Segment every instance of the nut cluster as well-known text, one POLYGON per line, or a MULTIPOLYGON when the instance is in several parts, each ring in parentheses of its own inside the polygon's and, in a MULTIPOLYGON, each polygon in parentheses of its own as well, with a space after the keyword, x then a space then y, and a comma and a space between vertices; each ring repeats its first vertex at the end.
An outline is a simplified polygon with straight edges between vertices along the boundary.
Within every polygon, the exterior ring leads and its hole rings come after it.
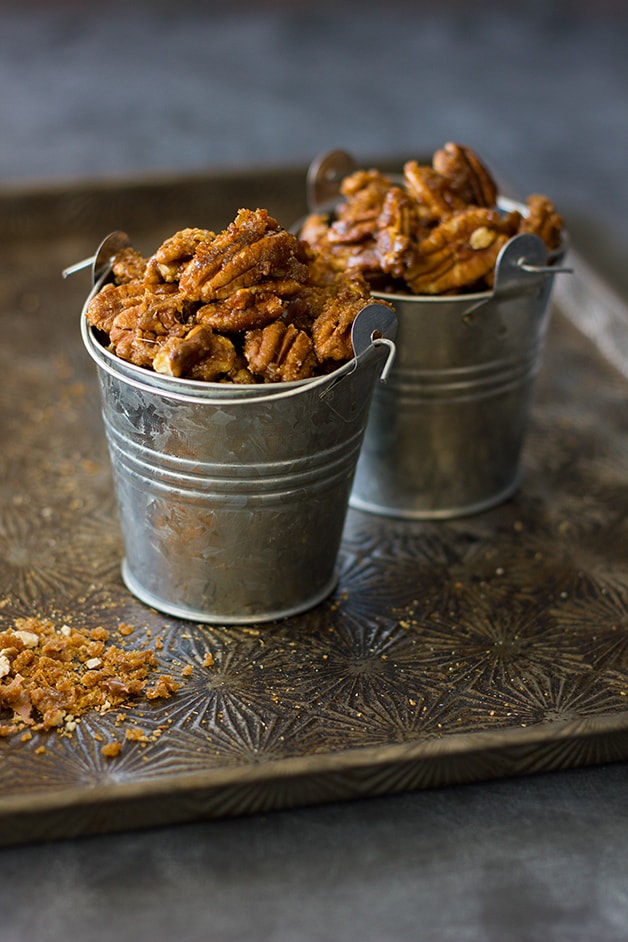
POLYGON ((411 160, 404 165, 402 182, 396 183, 378 170, 358 170, 344 178, 341 185, 341 199, 332 217, 326 213, 312 213, 305 220, 299 235, 337 271, 361 271, 374 290, 429 295, 451 294, 485 289, 493 284, 495 262, 502 247, 513 235, 531 231, 542 238, 550 252, 560 247, 563 221, 546 195, 533 194, 526 199, 527 212, 504 212, 498 208, 498 188, 489 170, 471 149, 454 143, 448 143, 433 154, 431 167, 411 160))
POLYGON ((106 336, 110 349, 126 361, 172 376, 206 381, 248 384, 298 380, 329 372, 352 358, 351 328, 356 315, 370 300, 370 287, 359 270, 341 271, 326 264, 307 244, 281 226, 265 209, 241 209, 232 223, 220 233, 194 228, 183 229, 168 238, 148 260, 132 247, 122 250, 113 261, 113 283, 106 284, 91 300, 86 309, 87 321, 106 336))

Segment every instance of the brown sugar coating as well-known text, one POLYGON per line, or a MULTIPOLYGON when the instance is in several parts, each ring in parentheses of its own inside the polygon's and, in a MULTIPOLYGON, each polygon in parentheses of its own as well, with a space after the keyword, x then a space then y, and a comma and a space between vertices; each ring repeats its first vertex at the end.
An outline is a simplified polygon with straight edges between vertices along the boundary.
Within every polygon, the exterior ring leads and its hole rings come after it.
POLYGON ((312 213, 306 217, 299 235, 336 271, 360 270, 374 291, 435 295, 482 291, 493 284, 496 259, 503 245, 515 234, 527 232, 535 233, 544 241, 550 253, 561 246, 563 221, 548 197, 535 194, 527 199, 528 212, 503 212, 497 206, 498 188, 488 168, 471 148, 450 141, 432 155, 432 165, 422 165, 412 159, 404 164, 402 182, 395 182, 377 170, 357 170, 343 179, 340 189, 341 199, 333 214, 312 213))
MULTIPOLYGON (((168 238, 149 259, 144 258, 132 247, 125 248, 113 259, 113 283, 106 284, 90 301, 85 311, 88 322, 105 336, 110 349, 120 357, 139 366, 178 378, 243 384, 293 381, 327 373, 352 358, 351 327, 359 311, 371 300, 370 287, 358 267, 349 276, 326 258, 322 258, 302 239, 282 228, 266 209, 241 209, 226 229, 217 234, 207 229, 187 228, 168 238)), ((373 177, 374 192, 364 197, 365 212, 379 211, 376 191, 383 191, 377 176, 373 177)))
POLYGON ((170 698, 181 685, 168 675, 153 676, 158 668, 158 662, 153 649, 127 649, 122 646, 123 637, 130 632, 121 630, 119 644, 105 628, 79 629, 67 625, 57 626, 52 621, 31 617, 16 620, 14 627, 0 631, 0 737, 22 732, 56 730, 61 733, 71 733, 78 719, 89 711, 105 712, 125 706, 141 697, 148 699, 170 698))

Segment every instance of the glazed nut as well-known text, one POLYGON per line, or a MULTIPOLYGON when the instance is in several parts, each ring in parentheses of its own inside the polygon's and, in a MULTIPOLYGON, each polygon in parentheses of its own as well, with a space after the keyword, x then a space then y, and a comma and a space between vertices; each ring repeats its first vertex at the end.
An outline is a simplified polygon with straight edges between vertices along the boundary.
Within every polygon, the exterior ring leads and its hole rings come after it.
POLYGON ((420 244, 413 267, 408 276, 412 289, 415 293, 436 294, 459 289, 476 283, 492 270, 499 250, 509 237, 497 211, 478 208, 451 216, 434 229, 420 244))
POLYGON ((211 380, 230 370, 235 360, 235 349, 229 339, 216 334, 209 328, 198 324, 190 330, 184 338, 170 337, 159 349, 152 361, 153 369, 157 372, 179 378, 193 373, 196 365, 203 361, 204 379, 211 380))
POLYGON ((449 141, 443 148, 435 152, 433 156, 433 166, 436 171, 448 180, 450 188, 469 205, 491 207, 495 205, 498 193, 497 185, 488 169, 472 149, 449 141))
POLYGON ((279 321, 275 321, 264 328, 247 332, 245 340, 244 352, 252 372, 270 381, 294 381, 311 376, 316 362, 312 342, 308 335, 291 324, 287 325, 279 321))
POLYGON ((523 219, 519 231, 533 233, 541 237, 551 252, 560 246, 564 221, 562 217, 558 214, 551 200, 546 196, 539 194, 531 194, 526 201, 528 208, 528 216, 523 219))

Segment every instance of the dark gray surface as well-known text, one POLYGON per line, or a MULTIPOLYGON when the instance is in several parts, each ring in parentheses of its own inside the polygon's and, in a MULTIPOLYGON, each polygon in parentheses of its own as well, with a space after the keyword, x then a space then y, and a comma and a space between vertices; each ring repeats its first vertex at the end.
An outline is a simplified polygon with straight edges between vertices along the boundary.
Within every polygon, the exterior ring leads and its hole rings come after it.
POLYGON ((180 942, 330 940, 334 942, 410 942, 415 939, 460 942, 598 942, 623 942, 627 936, 628 889, 626 879, 628 813, 625 766, 607 767, 440 790, 162 830, 10 850, 0 853, 2 924, 0 936, 3 940, 85 939, 94 942, 176 939, 180 942))
MULTIPOLYGON (((628 21, 625 3, 532 3, 518 16, 515 4, 414 3, 358 4, 112 4, 0 3, 0 186, 67 185, 82 179, 306 161, 320 151, 341 145, 359 157, 428 151, 451 139, 472 145, 521 192, 549 192, 602 265, 617 272, 628 245, 628 21)), ((0 851, 0 939, 4 942, 55 942, 62 939, 242 940, 355 940, 451 940, 457 942, 624 940, 628 938, 628 764, 618 765, 148 832, 0 851)))

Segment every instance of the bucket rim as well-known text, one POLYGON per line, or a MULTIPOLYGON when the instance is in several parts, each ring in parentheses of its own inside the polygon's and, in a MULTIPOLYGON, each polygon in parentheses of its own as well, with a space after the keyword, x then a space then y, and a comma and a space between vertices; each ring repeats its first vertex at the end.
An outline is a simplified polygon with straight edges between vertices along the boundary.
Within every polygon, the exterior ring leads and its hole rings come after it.
POLYGON ((260 401, 285 397, 330 384, 355 369, 359 358, 354 357, 346 363, 329 373, 300 380, 270 384, 259 384, 255 385, 220 383, 180 378, 158 373, 124 360, 108 349, 97 339, 96 330, 87 320, 83 311, 81 317, 81 332, 83 341, 88 353, 100 369, 136 388, 155 393, 161 393, 168 397, 185 401, 206 401, 214 399, 223 403, 231 399, 238 401, 260 401))
POLYGON ((360 350, 349 360, 328 373, 299 380, 262 384, 219 383, 175 377, 146 369, 123 359, 103 345, 97 338, 97 329, 90 325, 86 316, 86 309, 98 286, 94 286, 84 303, 81 313, 81 335, 86 350, 99 369, 141 391, 161 395, 172 400, 191 403, 202 403, 215 402, 223 405, 248 402, 260 404, 311 392, 320 388, 320 395, 360 368, 380 350, 381 345, 388 346, 388 359, 382 374, 382 380, 394 356, 395 344, 389 337, 373 338, 365 349, 360 350))

